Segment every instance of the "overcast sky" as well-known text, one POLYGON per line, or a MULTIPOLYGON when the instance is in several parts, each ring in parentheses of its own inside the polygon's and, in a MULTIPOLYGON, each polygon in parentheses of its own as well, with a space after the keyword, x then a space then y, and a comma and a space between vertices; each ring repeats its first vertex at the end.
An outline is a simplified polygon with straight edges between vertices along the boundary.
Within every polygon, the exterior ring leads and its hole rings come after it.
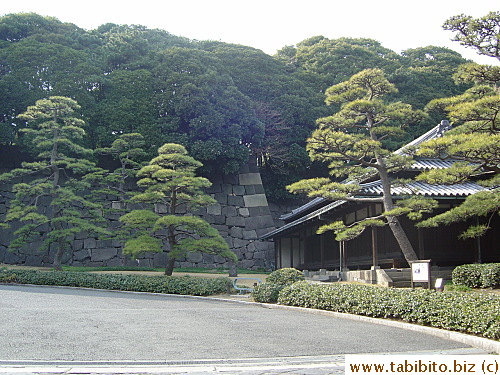
POLYGON ((23 12, 33 12, 43 15, 55 17, 64 22, 71 22, 85 29, 91 29, 108 22, 120 24, 137 24, 165 30, 175 35, 201 40, 214 40, 251 46, 270 54, 287 45, 293 45, 311 36, 322 35, 329 38, 350 37, 365 37, 377 40, 385 47, 399 53, 403 50, 431 45, 444 46, 457 51, 466 57, 485 64, 499 64, 494 58, 482 57, 450 40, 454 34, 442 29, 442 23, 451 16, 463 13, 475 17, 481 17, 492 11, 500 11, 500 0, 309 0, 305 1, 275 0, 153 0, 137 0, 133 1, 99 0, 73 1, 63 0, 3 0, 0 9, 0 14, 23 12))

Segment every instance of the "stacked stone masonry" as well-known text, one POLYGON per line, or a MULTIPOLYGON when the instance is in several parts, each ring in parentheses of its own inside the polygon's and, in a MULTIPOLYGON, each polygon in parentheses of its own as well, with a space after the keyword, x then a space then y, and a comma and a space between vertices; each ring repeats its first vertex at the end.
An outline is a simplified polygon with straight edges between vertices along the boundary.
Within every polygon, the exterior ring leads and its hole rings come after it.
MULTIPOLYGON (((207 191, 217 202, 194 213, 203 218, 218 230, 238 259, 237 266, 246 269, 274 269, 274 250, 273 243, 259 240, 260 236, 274 229, 275 225, 273 218, 280 215, 276 212, 272 216, 259 172, 256 165, 243 166, 238 174, 210 178, 213 184, 207 191)), ((102 240, 82 233, 72 238, 72 251, 68 251, 63 260, 65 264, 76 266, 123 266, 164 267, 167 256, 163 253, 147 253, 135 260, 122 255, 121 250, 122 243, 115 240, 102 240)), ((32 266, 48 266, 52 263, 54 248, 44 254, 39 251, 40 243, 34 242, 22 249, 8 252, 8 245, 13 237, 12 232, 17 228, 14 224, 10 230, 0 229, 0 263, 13 264, 22 264, 32 266)), ((176 266, 184 267, 227 268, 231 266, 225 258, 208 254, 196 253, 189 253, 185 258, 178 261, 176 266)), ((9 200, 13 198, 10 185, 0 185, 0 218, 4 217, 9 200)), ((107 216, 109 228, 117 228, 119 215, 107 216)), ((162 212, 163 207, 156 207, 157 212, 162 212)), ((273 205, 274 210, 279 210, 279 206, 273 205)))

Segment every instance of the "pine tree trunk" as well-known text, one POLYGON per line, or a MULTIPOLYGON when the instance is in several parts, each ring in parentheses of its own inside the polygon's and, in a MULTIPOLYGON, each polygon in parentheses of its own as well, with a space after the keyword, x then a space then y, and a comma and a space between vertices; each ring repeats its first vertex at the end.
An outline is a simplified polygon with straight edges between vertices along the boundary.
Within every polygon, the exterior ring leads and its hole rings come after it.
POLYGON ((56 252, 54 256, 53 267, 55 270, 62 271, 62 259, 64 252, 64 241, 60 241, 58 244, 56 252))
POLYGON ((174 266, 176 260, 174 257, 170 257, 170 255, 167 260, 166 266, 165 269, 165 275, 170 276, 171 276, 173 272, 174 266))
MULTIPOLYGON (((412 245, 396 216, 387 216, 387 220, 390 228, 408 264, 412 261, 418 260, 418 257, 414 250, 412 245)), ((395 208, 391 194, 390 181, 385 164, 382 158, 378 157, 378 162, 380 166, 378 170, 383 190, 383 196, 384 210, 389 211, 395 208)))

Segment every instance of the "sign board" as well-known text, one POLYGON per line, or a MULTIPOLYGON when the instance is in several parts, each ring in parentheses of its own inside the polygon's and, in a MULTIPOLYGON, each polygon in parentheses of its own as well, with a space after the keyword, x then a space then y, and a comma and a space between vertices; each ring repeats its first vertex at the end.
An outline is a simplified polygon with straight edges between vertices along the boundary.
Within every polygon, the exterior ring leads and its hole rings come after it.
POLYGON ((411 283, 413 289, 413 284, 417 282, 420 283, 428 283, 430 289, 431 278, 430 265, 431 260, 419 260, 411 262, 411 283))

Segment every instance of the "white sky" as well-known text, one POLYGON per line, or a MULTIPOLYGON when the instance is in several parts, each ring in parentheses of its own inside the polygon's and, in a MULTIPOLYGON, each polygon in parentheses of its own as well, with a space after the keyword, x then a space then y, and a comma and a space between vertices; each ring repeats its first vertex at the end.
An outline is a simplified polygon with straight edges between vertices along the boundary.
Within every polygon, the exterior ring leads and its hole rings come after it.
POLYGON ((71 22, 85 29, 91 29, 108 22, 120 24, 137 24, 165 30, 175 35, 201 40, 214 40, 251 46, 270 54, 287 45, 293 45, 311 36, 322 35, 329 38, 350 37, 365 37, 377 40, 385 47, 399 53, 403 50, 431 45, 448 47, 480 63, 494 65, 499 63, 493 58, 481 57, 471 50, 460 46, 458 42, 450 42, 453 33, 442 29, 442 25, 449 17, 463 13, 478 18, 490 12, 500 10, 500 2, 496 0, 314 0, 302 1, 280 0, 141 0, 91 0, 79 1, 57 0, 4 0, 0 6, 0 15, 21 12, 33 12, 43 15, 55 17, 64 22, 71 22))

